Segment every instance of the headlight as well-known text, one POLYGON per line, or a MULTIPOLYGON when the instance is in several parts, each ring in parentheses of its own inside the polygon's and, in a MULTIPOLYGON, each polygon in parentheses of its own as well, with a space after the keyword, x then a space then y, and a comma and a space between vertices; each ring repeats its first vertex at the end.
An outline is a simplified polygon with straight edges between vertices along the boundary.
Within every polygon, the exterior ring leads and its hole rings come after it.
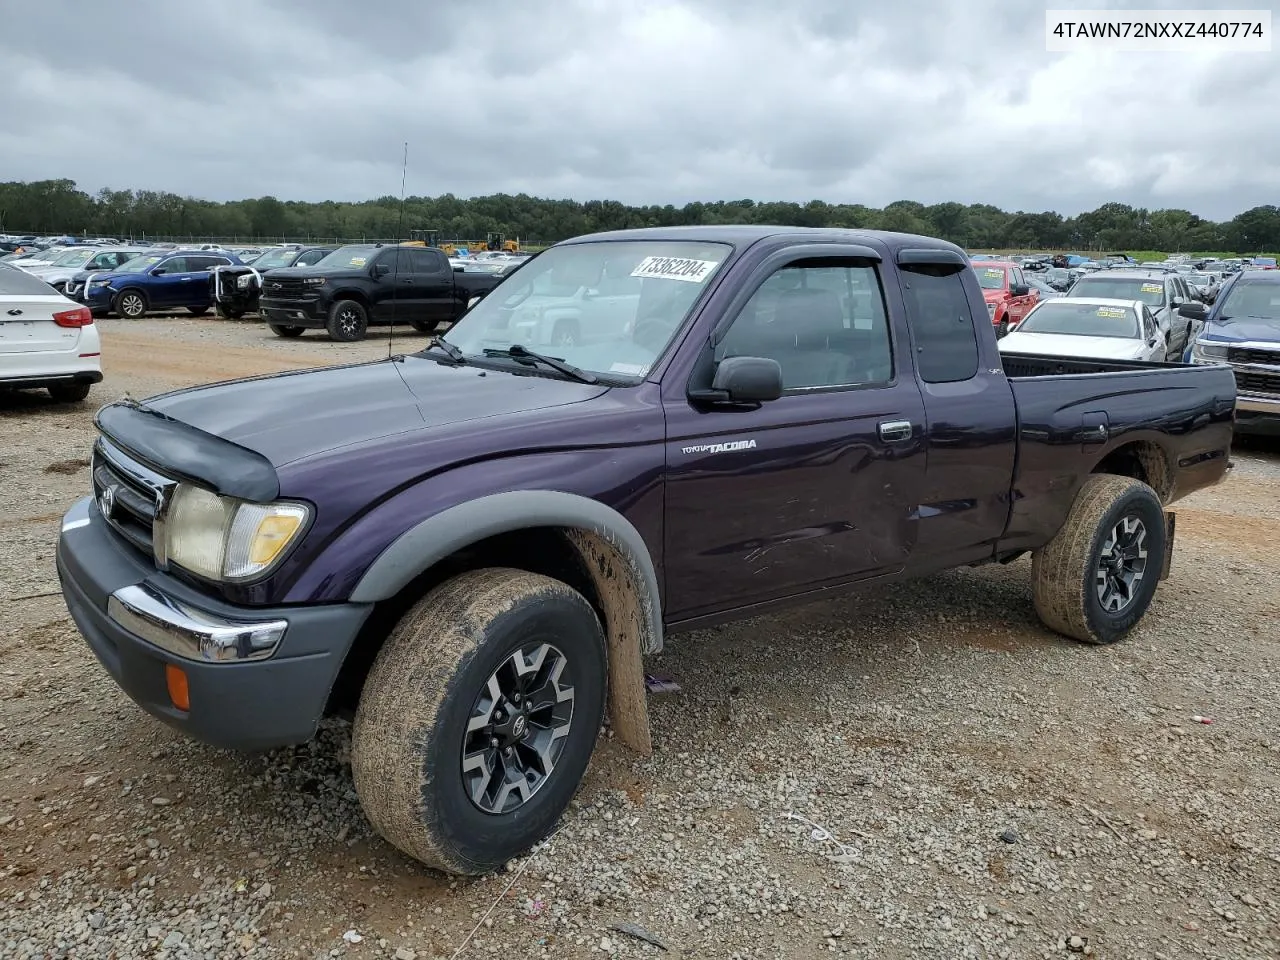
POLYGON ((249 286, 252 279, 252 274, 245 274, 237 277, 236 283, 237 287, 247 288, 249 286))
POLYGON ((221 497, 203 488, 183 483, 174 491, 163 525, 163 555, 166 560, 204 578, 217 581, 241 581, 261 577, 280 562, 308 524, 312 511, 304 504, 289 502, 262 504, 221 497))
POLYGON ((990 316, 994 316, 997 308, 997 305, 993 303, 989 303, 985 306, 987 306, 988 312, 990 316))
POLYGON ((111 280, 107 279, 103 279, 99 280, 92 280, 91 285, 95 287, 107 287, 111 285, 111 280))
POLYGON ((327 282, 327 278, 303 278, 303 284, 310 287, 321 286, 327 282))
POLYGON ((1207 362, 1225 361, 1227 357, 1227 345, 1219 344, 1198 340, 1193 345, 1192 354, 1193 360, 1203 360, 1207 362))

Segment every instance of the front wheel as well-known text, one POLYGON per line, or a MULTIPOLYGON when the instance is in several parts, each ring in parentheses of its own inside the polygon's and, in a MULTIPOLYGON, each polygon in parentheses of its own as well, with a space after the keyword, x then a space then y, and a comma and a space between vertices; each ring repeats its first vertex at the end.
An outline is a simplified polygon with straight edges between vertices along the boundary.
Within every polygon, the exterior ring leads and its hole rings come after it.
POLYGON ((416 330, 422 333, 432 333, 439 328, 439 321, 431 321, 416 319, 410 321, 412 327, 416 330))
POLYGON ((351 342, 363 339, 367 331, 368 322, 367 313, 363 305, 353 300, 339 300, 334 303, 329 312, 326 328, 332 340, 343 342, 351 342))
POLYGON ((598 618, 584 597, 560 581, 515 569, 491 568, 464 573, 436 588, 401 618, 377 656, 362 690, 352 733, 352 773, 363 809, 377 831, 400 850, 429 866, 456 874, 481 874, 495 870, 548 835, 576 792, 602 725, 607 674, 605 638, 598 618))
POLYGON ((1099 473, 1088 478, 1082 486, 1061 529, 1048 544, 1034 555, 1032 567, 1035 609, 1043 623, 1055 631, 1090 644, 1110 644, 1122 638, 1141 620, 1153 598, 1162 572, 1166 538, 1164 508, 1154 489, 1137 479, 1099 473))
POLYGON ((299 337, 305 332, 305 328, 301 326, 288 325, 268 324, 269 328, 275 335, 285 338, 294 338, 299 337))
POLYGON ((140 319, 147 313, 148 303, 145 295, 140 290, 132 289, 126 289, 115 297, 114 310, 121 318, 133 320, 140 319))
POLYGON ((1000 321, 996 326, 996 335, 998 340, 1004 338, 1009 332, 1009 324, 1007 318, 1000 321))
POLYGON ((206 305, 204 306, 187 306, 187 310, 194 316, 201 316, 206 314, 210 307, 206 305))
POLYGON ((223 319, 238 320, 244 316, 245 311, 242 309, 228 307, 222 304, 217 304, 215 308, 216 314, 223 319))

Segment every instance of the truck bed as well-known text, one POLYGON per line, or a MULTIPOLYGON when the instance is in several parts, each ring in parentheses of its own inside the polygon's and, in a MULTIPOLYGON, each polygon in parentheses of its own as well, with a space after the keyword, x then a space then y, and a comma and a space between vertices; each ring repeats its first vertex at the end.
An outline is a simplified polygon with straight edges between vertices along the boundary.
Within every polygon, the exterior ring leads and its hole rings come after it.
POLYGON ((1233 428, 1236 385, 1231 369, 1224 365, 1190 365, 1180 363, 1073 359, 1013 353, 1001 355, 1017 410, 1018 449, 1009 522, 1001 549, 1031 549, 1058 531, 1082 482, 1103 462, 1107 470, 1146 478, 1167 504, 1221 480, 1226 473, 1233 428))

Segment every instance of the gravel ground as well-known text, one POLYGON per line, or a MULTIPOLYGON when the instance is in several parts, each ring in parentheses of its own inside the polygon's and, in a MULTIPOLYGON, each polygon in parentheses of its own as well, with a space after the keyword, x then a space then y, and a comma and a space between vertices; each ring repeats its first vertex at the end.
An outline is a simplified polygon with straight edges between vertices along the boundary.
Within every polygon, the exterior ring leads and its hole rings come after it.
MULTIPOLYGON (((1035 621, 1026 562, 961 572, 672 639, 650 666, 684 688, 651 701, 657 753, 640 760, 603 737, 578 800, 548 844, 495 877, 459 882, 426 872, 373 836, 351 787, 347 725, 332 720, 311 745, 247 757, 192 744, 142 713, 107 679, 69 621, 56 590, 52 549, 62 509, 87 490, 92 412, 100 402, 219 378, 385 355, 386 340, 339 346, 314 335, 280 342, 252 323, 156 319, 102 323, 108 377, 82 409, 57 408, 36 394, 0 398, 0 723, 0 956, 104 958, 347 957, 658 956, 661 949, 614 927, 634 923, 677 955, 716 957, 951 957, 1259 958, 1280 956, 1280 738, 1273 719, 1280 694, 1280 594, 1274 549, 1280 533, 1280 446, 1244 445, 1227 482, 1180 503, 1176 565, 1136 635, 1109 649, 1060 640, 1035 621)), ((396 350, 416 349, 425 338, 398 334, 396 350)))

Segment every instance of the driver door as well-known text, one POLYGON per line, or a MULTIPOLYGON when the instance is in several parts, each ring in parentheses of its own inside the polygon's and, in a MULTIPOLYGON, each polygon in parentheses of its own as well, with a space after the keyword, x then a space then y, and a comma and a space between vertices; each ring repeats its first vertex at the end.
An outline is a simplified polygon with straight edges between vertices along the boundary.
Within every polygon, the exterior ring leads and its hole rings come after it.
POLYGON ((184 287, 190 287, 194 281, 187 257, 177 256, 165 260, 153 267, 147 285, 146 293, 151 307, 173 307, 185 303, 187 298, 184 287), (156 270, 164 271, 157 275, 156 270))
POLYGON ((913 548, 920 519, 915 509, 925 472, 925 421, 923 399, 907 359, 905 334, 894 333, 881 286, 879 257, 871 249, 830 244, 817 259, 812 247, 792 248, 766 262, 748 284, 755 291, 730 319, 706 366, 730 356, 757 356, 777 360, 783 371, 784 395, 756 406, 706 406, 684 396, 664 401, 668 427, 665 528, 666 606, 672 620, 692 619, 903 569, 913 548))

